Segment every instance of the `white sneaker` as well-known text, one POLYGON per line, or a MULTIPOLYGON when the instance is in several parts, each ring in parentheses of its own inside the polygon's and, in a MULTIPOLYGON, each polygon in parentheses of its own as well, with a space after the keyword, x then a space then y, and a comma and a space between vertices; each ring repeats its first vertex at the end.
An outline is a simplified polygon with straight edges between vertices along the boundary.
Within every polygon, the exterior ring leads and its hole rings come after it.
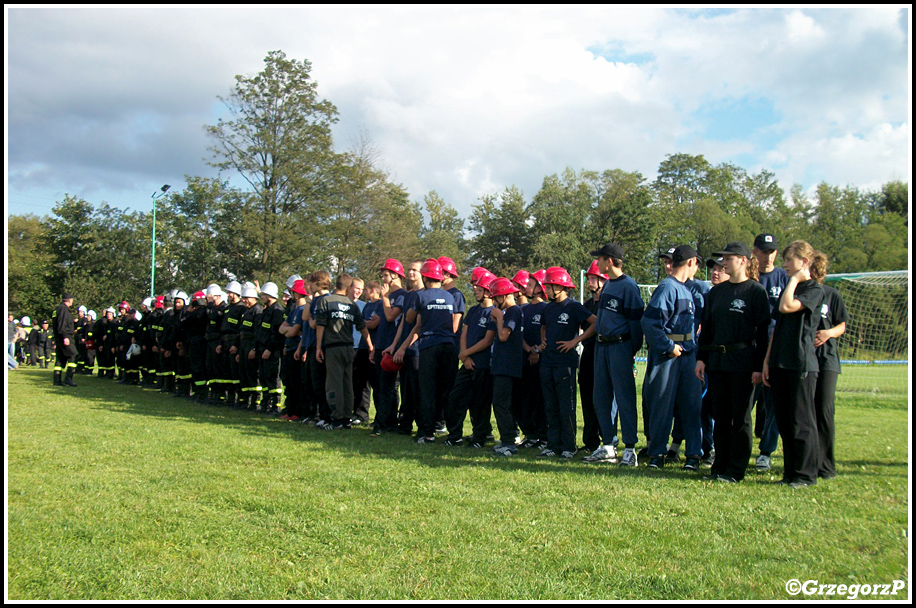
POLYGON ((575 451, 562 451, 560 455, 561 458, 570 460, 574 458, 576 453, 575 451))
POLYGON ((759 472, 765 472, 771 470, 771 460, 770 456, 763 455, 759 455, 756 460, 756 470, 759 472))
POLYGON ((632 466, 634 467, 638 465, 637 454, 633 448, 625 448, 622 458, 620 462, 620 466, 632 466))
POLYGON ((617 456, 616 449, 612 446, 601 446, 590 455, 585 456, 583 459, 584 462, 595 463, 613 463, 617 462, 617 456))

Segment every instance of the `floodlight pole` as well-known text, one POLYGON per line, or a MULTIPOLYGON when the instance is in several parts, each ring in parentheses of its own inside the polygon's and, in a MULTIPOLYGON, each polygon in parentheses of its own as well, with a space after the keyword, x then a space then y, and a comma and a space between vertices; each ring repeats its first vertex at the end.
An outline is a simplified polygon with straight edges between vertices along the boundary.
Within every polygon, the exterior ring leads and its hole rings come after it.
POLYGON ((156 216, 157 200, 163 196, 170 188, 170 185, 166 184, 161 187, 160 191, 154 192, 152 196, 153 203, 152 226, 152 244, 151 267, 151 281, 150 296, 151 298, 155 297, 155 260, 156 238, 156 216))

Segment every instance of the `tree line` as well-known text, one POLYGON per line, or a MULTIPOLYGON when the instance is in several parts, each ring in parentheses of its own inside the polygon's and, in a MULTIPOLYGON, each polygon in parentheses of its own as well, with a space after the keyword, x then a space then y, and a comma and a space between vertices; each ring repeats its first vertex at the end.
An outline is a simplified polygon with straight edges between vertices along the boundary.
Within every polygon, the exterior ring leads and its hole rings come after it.
MULTIPOLYGON (((187 187, 159 198, 156 217, 156 292, 191 288, 233 280, 283 281, 288 275, 320 269, 372 278, 387 256, 406 261, 447 255, 464 270, 483 265, 498 275, 559 265, 573 272, 590 264, 589 252, 610 239, 626 251, 625 271, 641 283, 656 283, 662 276, 656 255, 674 244, 690 243, 705 257, 733 239, 750 243, 759 232, 773 233, 780 244, 803 238, 828 255, 833 273, 907 269, 908 183, 889 181, 878 192, 821 183, 810 196, 795 184, 787 194, 768 170, 752 173, 731 163, 711 164, 702 155, 668 154, 652 182, 637 171, 571 169, 545 177, 539 190, 529 199, 516 185, 481 196, 466 219, 434 190, 417 201, 383 169, 380 155, 365 134, 347 151, 336 150, 330 128, 337 120, 337 107, 318 96, 309 61, 289 59, 279 50, 265 57, 265 68, 255 76, 237 76, 235 85, 224 101, 228 117, 206 127, 212 140, 210 164, 221 170, 218 178, 186 176, 187 187), (230 186, 229 177, 244 186, 230 186)), ((66 194, 49 216, 8 216, 10 312, 48 317, 63 289, 72 292, 80 303, 99 310, 126 298, 131 304, 149 295, 152 213, 122 210, 66 194)))

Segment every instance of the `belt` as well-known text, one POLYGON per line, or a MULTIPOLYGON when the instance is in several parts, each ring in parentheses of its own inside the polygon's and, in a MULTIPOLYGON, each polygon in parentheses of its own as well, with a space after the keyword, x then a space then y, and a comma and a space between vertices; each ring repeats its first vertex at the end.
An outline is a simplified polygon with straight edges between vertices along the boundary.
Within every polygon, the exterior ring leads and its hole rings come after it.
POLYGON ((604 336, 599 334, 597 337, 597 342, 603 344, 612 344, 621 343, 630 340, 630 334, 626 334, 614 336, 604 336))
POLYGON ((715 352, 723 354, 730 352, 756 347, 756 341, 752 341, 750 342, 743 342, 720 345, 704 345, 700 347, 700 350, 706 352, 715 352))
POLYGON ((666 337, 671 340, 675 342, 681 342, 693 340, 693 336, 692 332, 687 334, 667 334, 666 337))

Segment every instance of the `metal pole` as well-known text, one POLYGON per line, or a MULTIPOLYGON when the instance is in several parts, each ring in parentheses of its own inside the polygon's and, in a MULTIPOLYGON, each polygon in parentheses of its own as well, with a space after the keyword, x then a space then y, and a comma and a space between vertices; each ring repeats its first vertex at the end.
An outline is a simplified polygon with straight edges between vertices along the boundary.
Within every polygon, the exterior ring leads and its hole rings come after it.
POLYGON ((152 241, 151 264, 151 280, 150 297, 155 298, 155 260, 156 238, 156 218, 157 200, 165 194, 170 189, 170 185, 166 184, 161 187, 160 192, 154 192, 152 196, 153 202, 152 227, 152 241))

